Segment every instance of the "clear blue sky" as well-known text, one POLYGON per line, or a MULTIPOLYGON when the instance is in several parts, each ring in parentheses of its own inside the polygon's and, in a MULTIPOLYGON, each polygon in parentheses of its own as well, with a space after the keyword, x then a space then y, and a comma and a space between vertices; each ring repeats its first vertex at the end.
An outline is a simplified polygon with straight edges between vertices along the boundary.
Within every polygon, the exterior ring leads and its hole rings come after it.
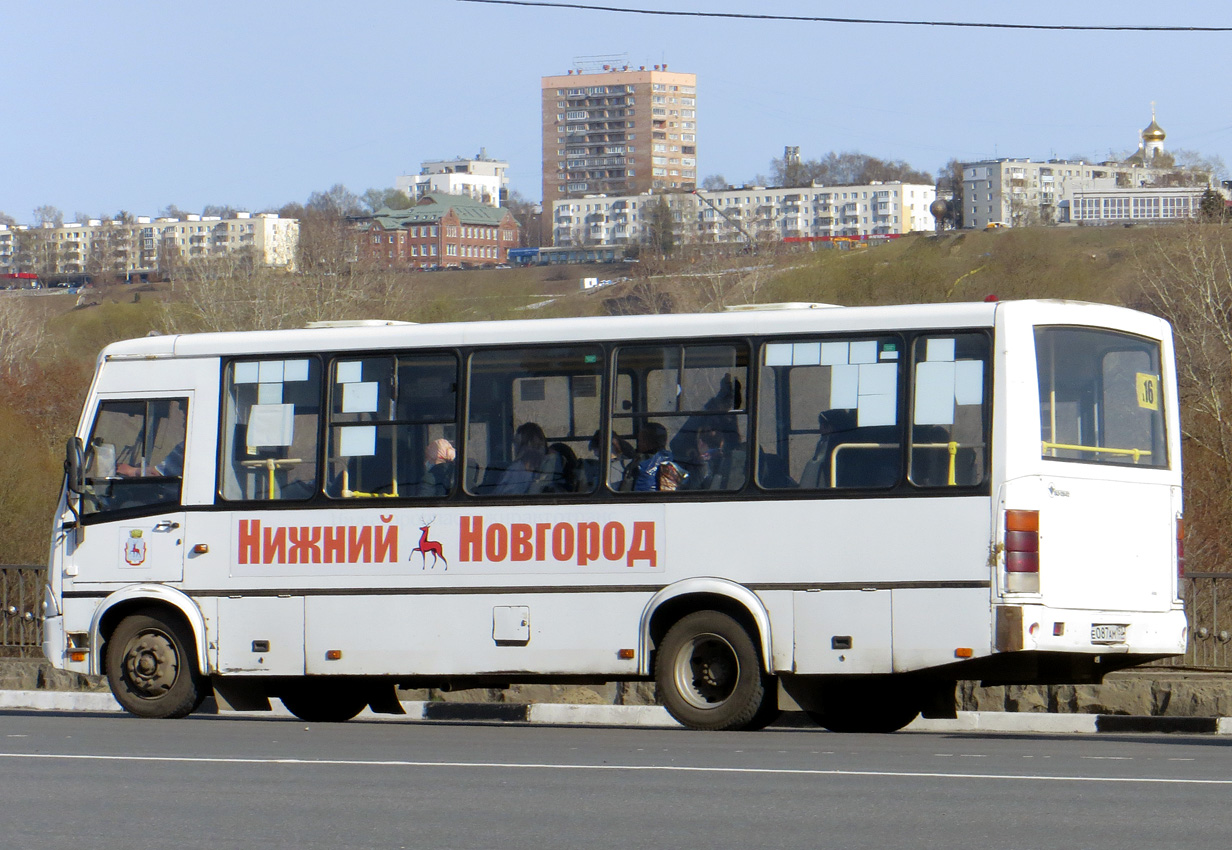
MULTIPOLYGON (((662 18, 614 13, 492 6, 447 0, 372 0, 363 4, 298 0, 213 0, 203 3, 100 3, 95 0, 6 0, 0 14, 0 210, 26 223, 37 205, 53 204, 66 214, 156 213, 171 203, 191 212, 211 203, 255 211, 299 200, 339 182, 353 191, 392 186, 398 173, 415 173, 421 160, 486 152, 509 162, 512 187, 534 201, 540 196, 539 77, 566 72, 576 56, 624 54, 631 65, 663 63, 698 75, 699 175, 721 173, 731 182, 751 180, 791 143, 807 158, 850 149, 935 173, 950 158, 1106 156, 1133 148, 1154 103, 1170 149, 1194 150, 1232 165, 1231 33, 1091 33, 662 18)), ((1121 0, 1005 2, 889 0, 872 6, 814 0, 604 0, 603 4, 639 8, 1013 23, 1232 26, 1232 4, 1225 0, 1164 3, 1121 0)))

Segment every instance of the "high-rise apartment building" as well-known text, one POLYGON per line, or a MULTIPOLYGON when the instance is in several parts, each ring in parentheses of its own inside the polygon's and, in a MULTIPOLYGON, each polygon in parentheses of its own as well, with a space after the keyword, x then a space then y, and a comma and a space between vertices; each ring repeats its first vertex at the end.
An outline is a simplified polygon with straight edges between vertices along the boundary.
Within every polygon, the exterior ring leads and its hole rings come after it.
POLYGON ((697 184, 696 75, 669 71, 666 65, 650 68, 613 67, 597 72, 542 77, 543 163, 543 201, 545 210, 558 200, 596 194, 633 195, 655 190, 691 191, 697 184))

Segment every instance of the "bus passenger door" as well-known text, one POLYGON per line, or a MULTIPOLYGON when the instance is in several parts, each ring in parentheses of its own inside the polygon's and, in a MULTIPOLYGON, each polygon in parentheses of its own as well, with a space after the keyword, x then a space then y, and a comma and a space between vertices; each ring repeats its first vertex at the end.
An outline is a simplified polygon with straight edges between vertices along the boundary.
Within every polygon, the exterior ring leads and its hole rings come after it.
POLYGON ((76 544, 65 552, 66 573, 81 582, 181 582, 185 557, 184 512, 181 506, 181 490, 191 391, 156 398, 100 400, 86 450, 86 488, 81 500, 82 532, 75 536, 76 544))

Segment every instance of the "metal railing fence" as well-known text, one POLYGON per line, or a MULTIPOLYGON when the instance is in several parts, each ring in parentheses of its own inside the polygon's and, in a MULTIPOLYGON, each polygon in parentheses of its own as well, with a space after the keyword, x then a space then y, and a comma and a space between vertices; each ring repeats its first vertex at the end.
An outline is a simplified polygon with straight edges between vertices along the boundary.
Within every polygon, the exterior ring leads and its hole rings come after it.
POLYGON ((1189 640, 1186 654, 1155 663, 1161 665, 1203 670, 1227 670, 1232 668, 1232 573, 1195 572, 1185 575, 1182 585, 1189 627, 1189 640))
POLYGON ((46 568, 25 566, 0 566, 0 657, 42 658, 42 625, 41 606, 46 575, 46 568))

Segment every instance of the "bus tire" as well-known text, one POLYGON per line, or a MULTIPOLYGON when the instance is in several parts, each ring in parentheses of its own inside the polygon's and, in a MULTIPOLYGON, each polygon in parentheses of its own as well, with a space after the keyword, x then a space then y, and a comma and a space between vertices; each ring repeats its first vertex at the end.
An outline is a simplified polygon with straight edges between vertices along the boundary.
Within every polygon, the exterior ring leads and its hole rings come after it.
POLYGON ((349 681, 317 681, 306 679, 286 688, 278 695, 284 707, 299 719, 308 722, 340 723, 350 720, 356 716, 369 704, 369 691, 357 683, 349 681))
POLYGON ((118 703, 128 712, 140 717, 166 719, 183 717, 193 712, 210 693, 208 681, 198 672, 195 645, 190 631, 180 618, 148 610, 125 617, 118 625, 106 643, 106 674, 110 688, 118 703))
POLYGON ((669 713, 684 726, 700 730, 735 730, 747 728, 757 719, 767 698, 766 678, 762 672, 758 649, 744 627, 731 617, 721 612, 706 610, 687 615, 669 629, 656 655, 655 678, 659 694, 669 713))
POLYGON ((768 727, 780 719, 783 711, 778 707, 775 690, 775 684, 773 680, 768 680, 765 685, 766 692, 761 705, 753 719, 742 727, 745 731, 758 731, 768 727))

